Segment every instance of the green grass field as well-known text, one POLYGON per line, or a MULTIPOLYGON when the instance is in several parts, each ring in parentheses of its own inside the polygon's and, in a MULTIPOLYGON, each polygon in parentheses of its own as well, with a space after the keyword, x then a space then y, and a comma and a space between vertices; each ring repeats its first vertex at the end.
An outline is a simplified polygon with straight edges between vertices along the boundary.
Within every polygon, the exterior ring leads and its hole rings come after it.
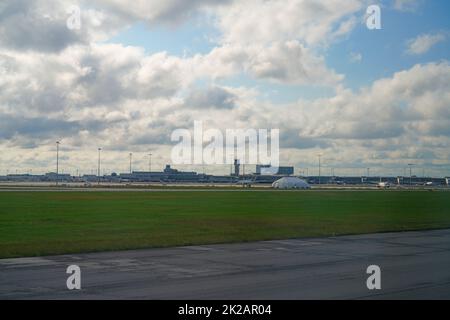
POLYGON ((0 258, 139 248, 234 242, 302 237, 317 237, 333 235, 443 228, 450 228, 450 192, 394 191, 384 191, 260 192, 193 192, 0 192, 0 258))

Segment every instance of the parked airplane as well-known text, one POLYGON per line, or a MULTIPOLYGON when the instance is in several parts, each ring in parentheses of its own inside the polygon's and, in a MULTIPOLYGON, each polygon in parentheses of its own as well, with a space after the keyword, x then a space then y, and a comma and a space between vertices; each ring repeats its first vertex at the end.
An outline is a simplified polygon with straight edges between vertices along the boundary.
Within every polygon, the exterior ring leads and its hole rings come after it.
POLYGON ((390 183, 388 182, 379 182, 377 186, 378 188, 382 189, 386 189, 390 188, 390 183))
POLYGON ((249 187, 249 188, 253 185, 251 184, 257 183, 253 180, 245 179, 244 180, 240 180, 235 184, 242 185, 244 187, 249 187))

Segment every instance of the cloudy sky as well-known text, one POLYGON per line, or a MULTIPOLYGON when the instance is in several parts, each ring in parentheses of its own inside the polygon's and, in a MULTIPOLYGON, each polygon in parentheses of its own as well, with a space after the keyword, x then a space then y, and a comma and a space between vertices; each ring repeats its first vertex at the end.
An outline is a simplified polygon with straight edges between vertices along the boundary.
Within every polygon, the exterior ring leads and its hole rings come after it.
MULTIPOLYGON (((195 120, 203 120, 205 128, 280 128, 281 164, 297 166, 297 173, 306 167, 311 175, 317 171, 317 154, 323 154, 324 172, 333 166, 336 174, 362 174, 368 166, 374 174, 402 175, 408 163, 416 163, 416 175, 450 175, 450 18, 450 2, 445 0, 398 0, 386 1, 348 0, 148 0, 125 1, 120 0, 2 0, 0 4, 0 165, 0 174, 23 172, 41 173, 55 170, 55 140, 61 140, 61 168, 66 172, 92 173, 96 170, 97 147, 103 147, 103 168, 106 173, 128 171, 128 152, 133 152, 135 170, 146 170, 150 151, 155 170, 170 162, 171 132, 178 128, 192 128, 195 120), (366 9, 371 3, 380 5, 382 13, 382 30, 368 30, 365 21, 366 9), (80 28, 69 28, 68 23, 78 7, 81 15, 80 28)), ((209 173, 228 173, 227 166, 207 167, 209 173)), ((200 169, 187 166, 180 169, 200 169)))

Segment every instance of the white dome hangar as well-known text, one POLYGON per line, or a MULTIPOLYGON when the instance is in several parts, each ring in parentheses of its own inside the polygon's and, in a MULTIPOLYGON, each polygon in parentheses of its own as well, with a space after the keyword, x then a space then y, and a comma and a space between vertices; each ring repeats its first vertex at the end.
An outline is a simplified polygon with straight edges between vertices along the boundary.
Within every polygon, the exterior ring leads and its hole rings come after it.
POLYGON ((309 189, 311 188, 309 184, 305 181, 296 177, 284 177, 272 183, 272 187, 275 189, 309 189))

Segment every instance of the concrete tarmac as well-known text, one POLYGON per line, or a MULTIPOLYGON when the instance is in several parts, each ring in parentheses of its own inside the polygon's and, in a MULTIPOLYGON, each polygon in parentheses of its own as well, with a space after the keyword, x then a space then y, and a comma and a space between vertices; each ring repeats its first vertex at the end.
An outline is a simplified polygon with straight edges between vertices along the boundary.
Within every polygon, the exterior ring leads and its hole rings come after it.
POLYGON ((415 232, 375 234, 314 239, 297 239, 236 244, 228 244, 81 254, 0 260, 0 299, 221 299, 290 299, 450 299, 450 230, 436 230, 415 232), (67 290, 67 266, 76 264, 81 268, 81 290, 67 290), (367 290, 366 281, 369 276, 366 272, 368 265, 378 265, 381 269, 381 290, 367 290))

